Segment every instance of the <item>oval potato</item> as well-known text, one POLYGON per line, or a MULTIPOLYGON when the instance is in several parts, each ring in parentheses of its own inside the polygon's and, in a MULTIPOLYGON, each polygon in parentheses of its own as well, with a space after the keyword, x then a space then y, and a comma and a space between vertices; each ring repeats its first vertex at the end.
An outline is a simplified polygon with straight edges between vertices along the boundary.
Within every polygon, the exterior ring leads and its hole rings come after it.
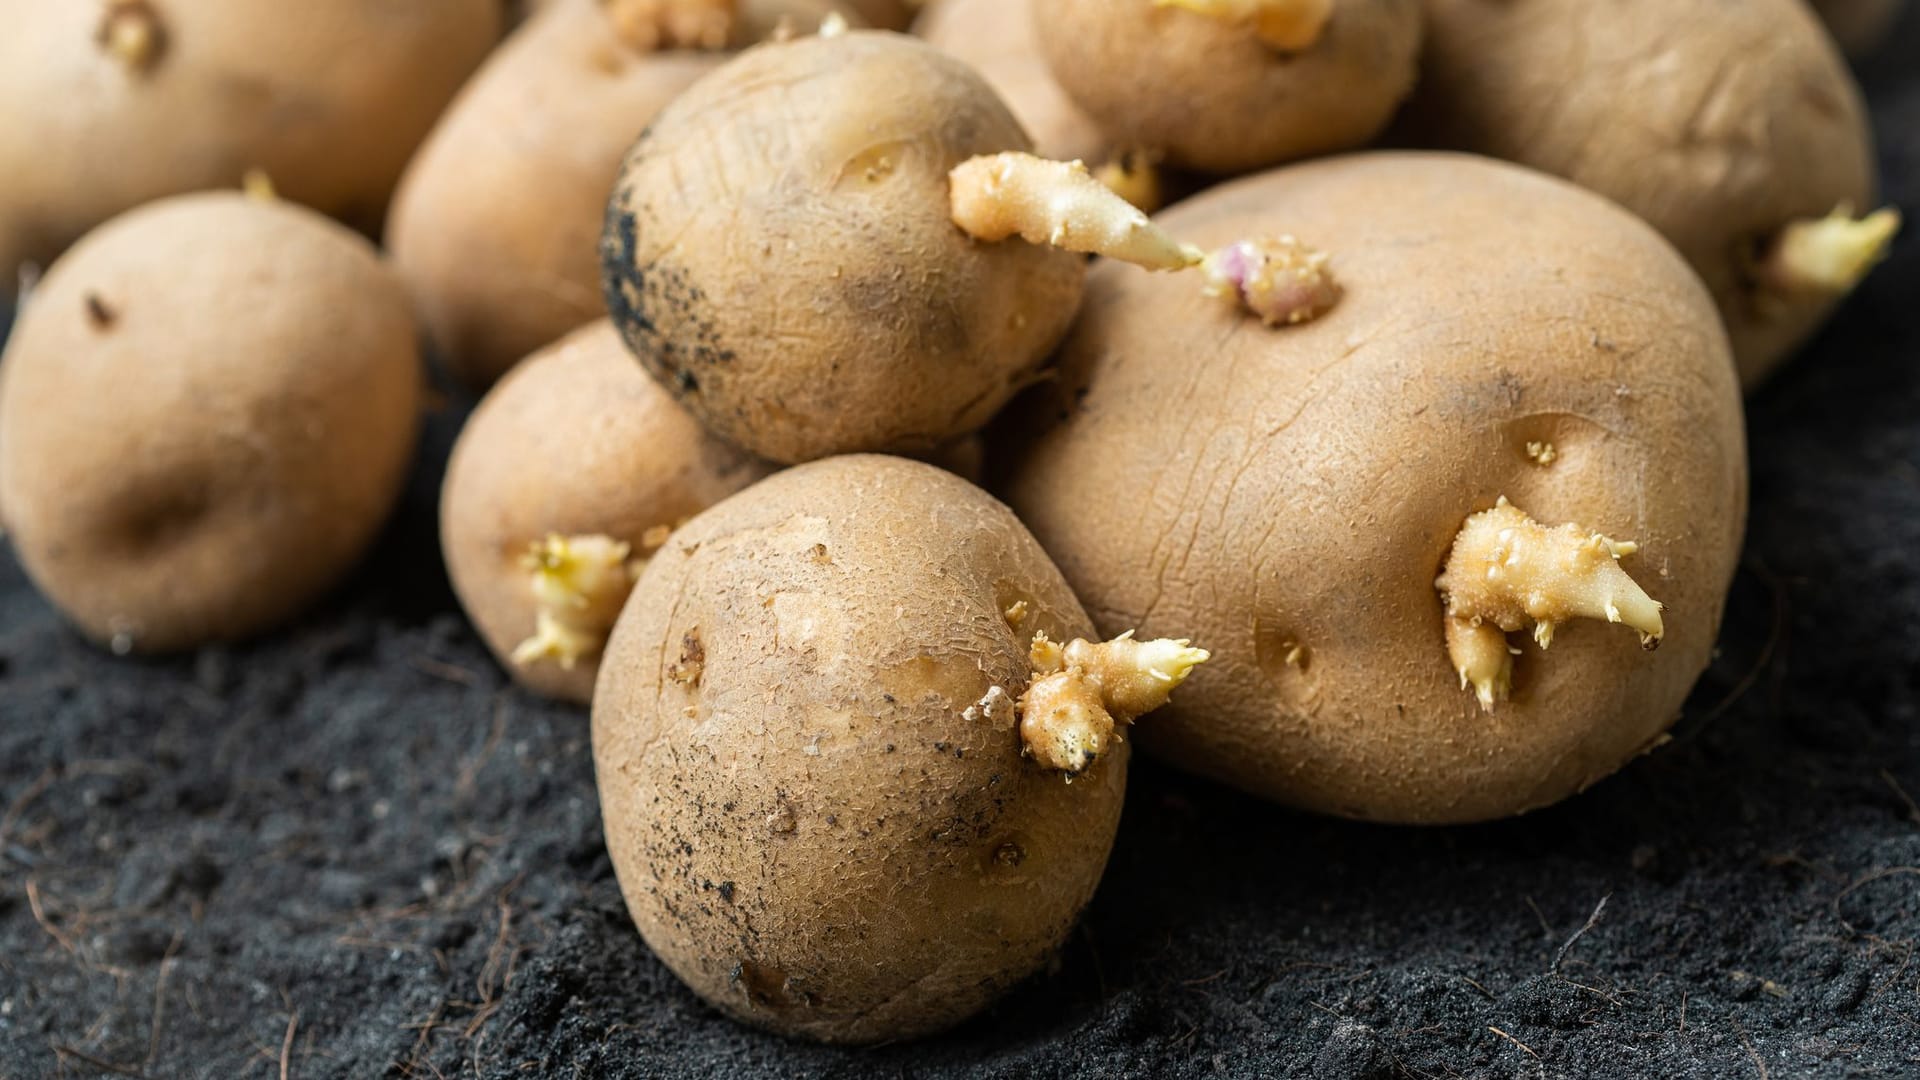
POLYGON ((1298 807, 1380 821, 1465 823, 1547 805, 1591 784, 1658 740, 1710 657, 1740 545, 1746 505, 1745 445, 1739 399, 1724 334, 1704 289, 1665 242, 1617 207, 1570 185, 1510 165, 1456 155, 1367 154, 1297 165, 1216 188, 1159 216, 1165 228, 1208 249, 1251 235, 1291 233, 1327 252, 1345 294, 1329 312, 1299 327, 1267 328, 1181 279, 1104 265, 1093 273, 1085 311, 1063 351, 1061 378, 1023 418, 1029 428, 1058 422, 1018 457, 1007 497, 1059 564, 1102 630, 1189 634, 1215 652, 1168 707, 1139 727, 1142 746, 1184 767, 1298 807), (1548 525, 1571 522, 1641 546, 1620 564, 1666 607, 1666 638, 1657 652, 1643 652, 1634 632, 1599 622, 1567 622, 1544 653, 1528 641, 1515 661, 1512 699, 1485 713, 1450 666, 1435 580, 1464 519, 1503 496, 1548 525))
POLYGON ((0 372, 0 497, 13 546, 33 583, 88 635, 120 651, 165 652, 250 636, 296 615, 348 571, 370 544, 402 489, 419 425, 421 378, 416 336, 404 288, 363 238, 302 208, 223 192, 163 199, 104 224, 56 262, 20 314, 0 372))
POLYGON ((7 121, 0 125, 0 274, 9 289, 16 264, 48 261, 93 226, 143 203, 180 192, 234 187, 250 169, 264 171, 280 195, 365 228, 375 228, 409 157, 463 81, 498 38, 502 16, 497 0, 328 0, 324 3, 274 3, 257 0, 124 0, 46 3, 41 0, 0 0, 0 95, 7 121))

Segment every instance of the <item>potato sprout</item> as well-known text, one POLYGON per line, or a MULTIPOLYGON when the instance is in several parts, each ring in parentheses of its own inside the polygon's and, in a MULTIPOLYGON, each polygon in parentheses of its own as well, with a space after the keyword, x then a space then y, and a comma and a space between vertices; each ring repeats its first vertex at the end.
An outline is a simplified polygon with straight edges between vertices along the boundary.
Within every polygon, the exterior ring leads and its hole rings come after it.
POLYGON ((1511 685, 1511 655, 1504 634, 1532 627, 1537 645, 1547 649, 1558 625, 1577 616, 1622 623, 1640 631, 1643 647, 1654 648, 1664 634, 1662 608, 1617 563, 1621 557, 1635 553, 1637 546, 1567 524, 1554 529, 1540 524, 1502 497, 1494 508, 1469 516, 1456 538, 1443 571, 1436 582, 1447 611, 1446 645, 1463 688, 1472 687, 1485 710, 1506 697, 1511 685))
POLYGON ((950 196, 953 221, 974 238, 993 243, 1017 235, 1028 242, 1118 259, 1155 271, 1177 271, 1200 267, 1207 280, 1207 294, 1230 299, 1270 326, 1298 324, 1315 318, 1335 303, 1340 291, 1326 265, 1329 257, 1288 235, 1236 242, 1208 256, 1193 245, 1180 242, 1158 226, 1140 209, 1078 162, 1056 162, 1023 153, 1003 153, 972 158, 950 171, 950 196))
POLYGON ((603 535, 565 537, 554 535, 532 545, 522 562, 531 575, 530 587, 537 603, 536 631, 513 651, 513 662, 524 665, 550 659, 569 671, 583 658, 599 655, 637 576, 637 569, 630 561, 631 545, 603 535))
POLYGON ((1019 700, 1020 730, 1025 751, 1044 767, 1065 772, 1069 780, 1089 767, 1118 736, 1117 727, 1161 706, 1196 666, 1210 658, 1207 650, 1191 647, 1187 640, 1158 639, 1138 642, 1130 631, 1102 644, 1076 638, 1063 646, 1049 640, 1044 633, 1034 636, 1030 654, 1035 677, 1019 700))
POLYGON ((1852 290, 1873 266, 1885 257, 1892 239, 1901 226, 1901 214, 1890 206, 1860 218, 1853 218, 1850 207, 1842 205, 1824 218, 1796 221, 1784 229, 1761 264, 1760 279, 1777 292, 1792 294, 1843 294, 1852 290))
POLYGON ((738 13, 736 0, 601 0, 619 39, 638 52, 678 49, 720 50, 728 45, 738 13))

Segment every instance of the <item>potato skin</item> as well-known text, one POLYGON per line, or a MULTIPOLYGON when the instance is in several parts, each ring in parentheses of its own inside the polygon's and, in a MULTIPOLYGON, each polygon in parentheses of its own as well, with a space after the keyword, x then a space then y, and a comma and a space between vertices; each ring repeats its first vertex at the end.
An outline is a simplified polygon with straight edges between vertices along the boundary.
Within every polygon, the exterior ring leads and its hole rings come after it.
POLYGON ((1010 107, 1032 139, 1037 155, 1057 160, 1082 160, 1092 165, 1108 160, 1112 147, 1098 126, 1060 87, 1042 55, 1032 13, 1032 0, 935 0, 926 7, 913 28, 916 35, 976 68, 1010 107))
POLYGON ((255 634, 298 613, 345 573, 371 542, 402 488, 419 424, 421 380, 415 330, 403 288, 363 239, 303 208, 223 192, 163 199, 105 224, 57 261, 23 309, 6 352, 0 396, 0 495, 13 545, 32 581, 88 635, 121 651, 166 652, 255 634))
POLYGON ((1501 163, 1455 155, 1367 154, 1298 165, 1217 188, 1161 216, 1172 232, 1209 248, 1249 234, 1287 230, 1328 252, 1346 294, 1330 312, 1303 326, 1268 330, 1178 279, 1097 267, 1082 318, 1063 350, 1060 385, 1038 406, 1065 418, 1018 459, 1007 494, 1084 600, 1100 629, 1190 635, 1215 653, 1168 707, 1139 727, 1142 745, 1177 764, 1272 799, 1350 817, 1393 822, 1468 822, 1549 804, 1607 775, 1660 736, 1708 660, 1741 541, 1746 505, 1745 445, 1739 401, 1723 331, 1700 284, 1658 236, 1616 207, 1561 182, 1501 163), (1513 699, 1484 714, 1449 665, 1435 579, 1464 519, 1504 495, 1546 524, 1570 522, 1642 545, 1621 565, 1666 606, 1666 641, 1650 654, 1623 628, 1582 620, 1565 625, 1544 655, 1529 642, 1516 661, 1513 699), (1551 441, 1559 456, 1544 468, 1527 457, 1527 442, 1551 441))
POLYGON ((499 36, 499 0, 329 0, 325 3, 262 3, 257 0, 151 0, 160 21, 159 48, 146 71, 132 72, 97 41, 105 4, 0 0, 0 109, 8 118, 0 127, 0 275, 9 291, 17 263, 49 260, 94 225, 150 200, 181 192, 235 186, 250 168, 268 173, 280 195, 364 227, 375 227, 408 158, 462 82, 499 36))
POLYGON ((1864 212, 1877 197, 1873 145, 1859 90, 1831 39, 1801 0, 1625 0, 1603 6, 1580 0, 1426 0, 1429 24, 1420 87, 1409 110, 1407 132, 1424 144, 1491 154, 1569 179, 1616 201, 1648 221, 1681 251, 1710 289, 1727 324, 1742 381, 1749 389, 1769 374, 1828 316, 1833 304, 1816 299, 1778 307, 1757 302, 1749 270, 1755 249, 1792 219, 1822 217, 1844 202, 1864 212))
MULTIPOLYGON (((666 103, 726 60, 728 54, 681 50, 638 54, 620 41, 598 0, 550 0, 471 79, 409 166, 395 199, 386 238, 450 372, 468 387, 482 391, 527 355, 605 313, 596 248, 610 188, 633 141, 666 103)), ((763 35, 785 15, 806 31, 837 6, 825 0, 749 0, 741 8, 743 36, 763 35)))
POLYGON ((1236 174, 1289 160, 1362 145, 1384 128, 1413 85, 1421 35, 1419 0, 1337 0, 1320 42, 1297 54, 1285 54, 1263 43, 1244 26, 1144 0, 1047 0, 1031 5, 1041 48, 1058 82, 1119 147, 1162 153, 1169 164, 1211 173, 1236 174))
POLYGON ((1013 718, 966 711, 996 685, 1017 697, 1030 677, 1027 649, 1036 629, 1060 641, 1091 632, 1085 614, 1045 554, 1004 505, 936 468, 896 458, 856 456, 824 460, 781 472, 697 517, 648 566, 615 630, 593 706, 593 746, 609 849, 633 918, 653 950, 703 998, 736 1018, 779 1033, 852 1044, 913 1037, 958 1023, 1038 967, 1063 941, 1101 875, 1117 825, 1125 781, 1125 745, 1071 785, 1024 758, 1013 718), (1029 607, 1017 631, 1002 613, 1018 599, 1029 607))
POLYGON ((610 203, 601 248, 607 306, 636 354, 712 431, 761 456, 786 464, 857 449, 917 453, 979 428, 1040 368, 1077 308, 1084 272, 1083 257, 1022 242, 975 243, 951 222, 946 172, 971 156, 1030 147, 1016 120, 975 72, 926 44, 895 34, 858 32, 754 47, 666 107, 629 155, 610 203))
POLYGON ((619 43, 596 0, 555 0, 539 12, 476 73, 410 165, 397 195, 386 238, 449 371, 470 388, 484 389, 527 355, 603 314, 596 246, 609 190, 631 143, 664 104, 725 60, 725 55, 683 51, 638 55, 619 43))
POLYGON ((516 681, 542 695, 585 704, 591 699, 599 659, 583 657, 570 671, 549 660, 521 666, 511 653, 535 628, 537 608, 522 561, 530 545, 550 535, 607 535, 629 543, 637 557, 647 549, 643 537, 656 526, 671 528, 766 474, 767 467, 705 433, 637 364, 604 317, 568 336, 516 367, 474 410, 454 447, 442 492, 440 532, 447 569, 459 600, 495 656, 516 681))

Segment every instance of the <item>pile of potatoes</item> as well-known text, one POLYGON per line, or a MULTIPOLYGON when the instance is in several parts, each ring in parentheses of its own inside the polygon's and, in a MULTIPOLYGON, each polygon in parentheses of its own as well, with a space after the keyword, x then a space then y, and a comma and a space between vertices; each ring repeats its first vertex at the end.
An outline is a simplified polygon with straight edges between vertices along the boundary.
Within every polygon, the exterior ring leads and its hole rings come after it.
POLYGON ((1885 34, 1897 3, 1513 0, 363 0, 292 9, 222 0, 0 1, 0 100, 0 269, 20 308, 0 369, 0 521, 30 579, 80 632, 119 653, 170 653, 273 631, 317 604, 369 552, 409 477, 431 356, 452 396, 479 394, 440 486, 442 550, 453 586, 483 642, 524 691, 589 706, 607 843, 633 919, 659 958, 720 1011, 772 1031, 836 1042, 894 1041, 954 1025, 1048 962, 1093 894, 1116 835, 1132 746, 1267 799, 1373 822, 1444 823, 1497 819, 1567 798, 1660 743, 1711 655, 1746 523, 1746 440, 1741 399, 1810 335, 1894 242, 1858 89, 1822 13, 1857 54, 1885 34))

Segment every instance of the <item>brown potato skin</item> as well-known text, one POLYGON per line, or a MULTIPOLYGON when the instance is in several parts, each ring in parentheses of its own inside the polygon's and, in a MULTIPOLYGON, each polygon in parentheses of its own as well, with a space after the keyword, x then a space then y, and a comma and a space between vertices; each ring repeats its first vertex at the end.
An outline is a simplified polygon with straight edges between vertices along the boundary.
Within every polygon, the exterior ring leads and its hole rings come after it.
POLYGON ((1111 145, 1097 124, 1062 90, 1041 53, 1031 8, 1034 0, 932 0, 914 26, 915 34, 976 68, 1013 111, 1033 141, 1035 154, 1055 160, 1082 160, 1092 165, 1106 161, 1111 153, 1111 145))
POLYGON ((921 42, 897 34, 854 32, 834 39, 808 38, 750 49, 667 106, 630 153, 610 201, 601 248, 607 306, 636 354, 712 431, 761 456, 788 464, 852 450, 920 452, 979 428, 1039 370, 1077 308, 1086 265, 1082 256, 1017 241, 979 244, 951 223, 947 171, 972 156, 1031 146, 1010 112, 972 69, 921 42))
POLYGON ((1751 389, 1772 372, 1829 314, 1833 304, 1817 299, 1770 311, 1755 302, 1749 270, 1754 249, 1793 219, 1822 217, 1844 202, 1864 212, 1877 198, 1873 144, 1859 90, 1832 40, 1801 0, 1627 0, 1602 6, 1581 0, 1426 0, 1429 24, 1420 87, 1409 109, 1406 132, 1423 144, 1488 154, 1552 173, 1609 197, 1648 221, 1679 249, 1707 284, 1726 322, 1743 384, 1751 389))
POLYGON ((1161 153, 1170 165, 1218 174, 1237 174, 1286 161, 1362 145, 1382 130, 1413 86, 1421 34, 1420 0, 1337 0, 1321 40, 1298 54, 1285 54, 1263 43, 1244 26, 1143 0, 1047 0, 1031 5, 1041 49, 1060 85, 1119 147, 1161 153))
POLYGON ((0 0, 0 101, 8 102, 0 144, 0 288, 13 289, 13 267, 24 261, 46 262, 92 227, 121 212, 173 193, 237 186, 248 169, 264 170, 281 196, 366 228, 375 228, 410 154, 499 35, 502 16, 497 0, 329 0, 325 3, 263 3, 258 0, 155 0, 164 42, 150 70, 133 73, 95 41, 105 4, 0 0))
POLYGON ((1287 230, 1326 251, 1346 294, 1326 315, 1296 328, 1268 329, 1178 278, 1097 267, 1081 319, 1062 352, 1062 378, 1027 421, 1065 417, 1018 460, 1006 496, 1060 565, 1102 630, 1190 636, 1214 655, 1140 730, 1143 746, 1175 763, 1259 795, 1319 811, 1378 821, 1432 823, 1486 820, 1554 802, 1605 776, 1660 737, 1710 657, 1742 535, 1746 502, 1745 446, 1739 400, 1723 332, 1700 284, 1657 235, 1613 205, 1561 182, 1505 164, 1457 155, 1364 154, 1298 165, 1216 188, 1161 215, 1171 232, 1209 248, 1242 236, 1287 230), (1513 699, 1484 714, 1449 665, 1435 580, 1463 519, 1505 495, 1543 523, 1572 522, 1642 546, 1621 564, 1666 608, 1666 640, 1651 654, 1624 628, 1583 620, 1564 625, 1544 655, 1528 640, 1515 665, 1513 699), (1552 441, 1560 456, 1547 468, 1526 457, 1527 441, 1552 441), (1286 662, 1292 644, 1304 648, 1304 668, 1286 662))
POLYGON ((1017 697, 1030 677, 1028 646, 1036 629, 1060 641, 1092 631, 1083 611, 1046 555, 1004 505, 937 468, 896 458, 852 455, 788 469, 713 508, 685 527, 650 564, 615 629, 592 710, 594 754, 609 849, 631 913, 653 951, 707 1001, 740 1020, 780 1033, 849 1044, 909 1038, 958 1023, 1035 969, 1061 944, 1096 885, 1111 847, 1125 787, 1125 744, 1070 785, 1023 757, 1015 722, 965 714, 994 685, 1017 697), (1019 599, 1029 610, 1017 631, 1001 613, 1019 599), (683 665, 703 652, 696 677, 683 665))
POLYGON ((544 696, 585 704, 591 699, 599 658, 583 657, 570 671, 550 659, 521 666, 511 654, 535 629, 537 608, 522 561, 530 545, 550 535, 604 535, 628 542, 637 557, 646 550, 642 537, 655 526, 673 527, 766 474, 767 467, 705 433, 636 363, 604 317, 569 335, 515 368, 478 405, 454 446, 441 496, 441 546, 455 593, 494 656, 518 683, 544 696))
MULTIPOLYGON (((639 54, 620 42, 599 0, 550 0, 492 56, 467 84, 410 165, 395 198, 386 238, 449 372, 469 388, 483 391, 519 360, 604 313, 596 248, 609 192, 628 148, 663 105, 726 60, 727 54, 683 50, 639 54)), ((758 37, 785 15, 806 31, 836 6, 824 0, 752 0, 742 6, 741 34, 758 37)))
POLYGON ((415 330, 404 289, 364 239, 302 208, 224 192, 165 199, 108 222, 56 262, 21 312, 0 371, 0 497, 13 546, 34 584, 86 634, 121 651, 166 652, 253 635, 297 614, 346 573, 372 541, 403 486, 419 422, 421 379, 415 330))
POLYGON ((470 388, 484 389, 527 355, 603 314, 596 247, 608 194, 628 147, 663 105, 725 60, 725 54, 684 51, 639 55, 619 43, 597 0, 557 0, 545 6, 495 53, 467 85, 410 165, 395 200, 386 240, 450 373, 470 388))

